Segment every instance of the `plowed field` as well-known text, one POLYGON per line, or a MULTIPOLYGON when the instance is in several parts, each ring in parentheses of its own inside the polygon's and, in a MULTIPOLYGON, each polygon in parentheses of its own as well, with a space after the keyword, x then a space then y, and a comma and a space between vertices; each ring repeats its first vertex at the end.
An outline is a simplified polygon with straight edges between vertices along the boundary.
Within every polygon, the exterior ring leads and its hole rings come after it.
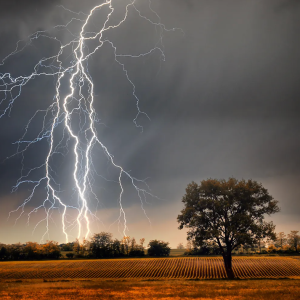
MULTIPOLYGON (((27 279, 84 278, 129 278, 152 279, 184 278, 187 279, 215 279, 226 278, 225 271, 222 258, 156 258, 152 259, 119 259, 97 260, 50 261, 36 262, 0 262, 0 279, 27 279)), ((233 269, 236 276, 240 278, 267 278, 296 277, 300 277, 300 260, 292 258, 271 257, 235 257, 233 260, 233 269)))

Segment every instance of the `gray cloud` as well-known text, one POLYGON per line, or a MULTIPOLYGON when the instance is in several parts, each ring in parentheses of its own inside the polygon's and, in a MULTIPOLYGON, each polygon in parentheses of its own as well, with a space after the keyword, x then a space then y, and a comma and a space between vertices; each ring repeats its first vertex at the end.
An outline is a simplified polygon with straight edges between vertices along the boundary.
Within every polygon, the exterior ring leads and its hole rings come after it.
MULTIPOLYGON (((280 201, 285 216, 300 213, 299 198, 297 192, 297 181, 289 178, 299 178, 300 127, 299 114, 300 42, 298 36, 300 28, 300 7, 297 1, 225 1, 152 1, 152 4, 168 28, 179 27, 183 29, 184 35, 179 31, 165 33, 164 47, 167 61, 163 63, 158 53, 138 60, 124 59, 129 73, 137 88, 137 93, 141 100, 141 107, 151 117, 151 122, 142 116, 138 121, 144 125, 144 132, 140 133, 132 122, 136 112, 132 91, 118 65, 114 63, 111 50, 108 46, 90 59, 90 72, 96 84, 95 105, 101 119, 107 126, 99 125, 98 129, 102 139, 122 165, 135 176, 141 178, 151 177, 148 181, 154 193, 166 201, 149 200, 152 204, 148 206, 155 222, 163 222, 161 217, 155 215, 152 205, 165 209, 168 220, 168 207, 178 207, 186 184, 192 180, 198 181, 207 177, 224 178, 231 176, 256 179, 268 185, 270 193, 280 201)), ((26 118, 42 104, 40 94, 46 95, 44 105, 53 98, 53 82, 41 82, 24 90, 25 96, 16 106, 11 117, 0 120, 0 128, 9 128, 0 132, 1 147, 0 160, 6 157, 14 147, 11 143, 22 134, 26 118)), ((132 15, 132 19, 109 37, 125 52, 141 53, 159 36, 152 27, 132 15)), ((15 15, 6 25, 14 25, 1 37, 16 36, 22 23, 30 24, 29 29, 45 28, 57 21, 53 14, 57 9, 54 3, 45 2, 38 6, 22 7, 15 14, 11 7, 7 8, 5 15, 15 15), (42 14, 33 12, 36 7, 42 14), (19 15, 27 16, 17 21, 19 15)), ((20 168, 18 158, 6 162, 0 168, 1 194, 6 195, 20 168)), ((117 208, 117 188, 98 178, 96 190, 102 197, 103 205, 108 209, 117 208)), ((24 54, 24 60, 19 66, 13 61, 8 62, 14 70, 27 69, 27 64, 32 64, 36 56, 56 49, 46 42, 24 54)), ((72 10, 85 11, 89 9, 79 1, 65 1, 61 3, 72 10)), ((124 200, 124 205, 127 209, 139 203, 136 195, 130 190, 124 200)), ((95 161, 106 176, 113 176, 112 170, 107 167, 105 159, 100 155, 95 161)), ((32 151, 27 157, 28 163, 34 162, 46 145, 32 151)), ((59 161, 64 167, 66 177, 70 167, 67 162, 59 161)), ((280 217, 279 227, 284 225, 284 218, 280 217)), ((63 20, 63 12, 59 17, 59 21, 63 20)), ((177 215, 173 211, 169 219, 177 215)))

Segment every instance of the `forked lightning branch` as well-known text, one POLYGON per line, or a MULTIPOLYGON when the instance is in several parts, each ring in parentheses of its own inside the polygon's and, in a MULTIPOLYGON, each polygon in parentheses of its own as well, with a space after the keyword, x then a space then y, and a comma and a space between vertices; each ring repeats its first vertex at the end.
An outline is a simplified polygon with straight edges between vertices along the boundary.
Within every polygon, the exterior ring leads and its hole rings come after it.
POLYGON ((117 201, 119 205, 120 211, 117 221, 125 237, 128 229, 125 210, 123 204, 124 180, 130 181, 143 211, 148 219, 144 206, 147 196, 153 196, 145 180, 141 180, 135 177, 116 162, 114 155, 104 143, 97 131, 97 125, 100 121, 95 106, 95 83, 89 71, 89 59, 107 45, 114 57, 115 61, 124 77, 129 82, 132 92, 132 99, 136 105, 136 113, 133 123, 140 131, 144 130, 137 120, 142 115, 149 117, 145 112, 140 109, 140 98, 136 91, 136 87, 122 58, 127 57, 134 59, 156 53, 164 60, 163 38, 164 32, 177 30, 176 28, 168 29, 162 24, 159 16, 152 7, 151 0, 146 3, 147 13, 143 13, 135 0, 126 3, 122 0, 110 0, 93 7, 88 13, 72 11, 65 7, 59 7, 72 17, 63 24, 59 24, 50 30, 38 31, 28 37, 26 41, 19 41, 14 51, 3 58, 0 65, 2 70, 7 65, 9 60, 13 58, 18 59, 20 53, 30 47, 32 43, 40 39, 46 39, 55 45, 59 45, 59 50, 56 54, 39 60, 27 75, 15 76, 8 70, 0 74, 0 118, 8 117, 18 101, 31 101, 22 96, 24 88, 41 77, 53 77, 55 86, 53 98, 53 102, 46 108, 38 109, 29 120, 20 139, 15 142, 17 149, 8 159, 18 156, 22 158, 21 167, 21 174, 12 191, 30 187, 30 192, 19 206, 11 213, 17 214, 17 222, 25 212, 27 207, 37 193, 43 194, 40 204, 28 213, 28 223, 34 213, 43 211, 43 216, 34 227, 45 225, 44 239, 48 233, 53 211, 59 210, 62 229, 67 243, 69 239, 70 231, 76 229, 78 239, 89 236, 91 221, 97 219, 95 213, 89 206, 90 201, 102 202, 93 188, 96 173, 105 178, 105 170, 97 170, 93 161, 93 153, 100 150, 105 155, 110 166, 117 171, 117 179, 119 194, 117 201), (124 53, 107 37, 109 33, 128 25, 129 12, 154 27, 158 34, 157 40, 153 47, 145 52, 136 54, 124 53), (55 156, 59 154, 64 155, 65 151, 72 154, 72 171, 70 175, 76 201, 70 205, 61 195, 60 184, 57 180, 59 171, 54 164, 55 156), (25 165, 26 153, 34 146, 46 140, 48 145, 43 163, 30 168, 25 165), (98 30, 90 31, 90 23, 95 14, 101 13, 105 16, 98 30), (32 125, 42 115, 42 125, 35 137, 28 139, 32 125), (73 38, 66 42, 51 33, 51 30, 63 30, 71 34, 73 38), (75 23, 80 25, 79 33, 74 33, 70 27, 75 23), (123 18, 117 17, 121 3, 123 7, 123 18), (66 66, 66 57, 71 58, 66 66), (44 175, 36 178, 36 173, 44 175), (92 41, 94 46, 89 46, 92 41))

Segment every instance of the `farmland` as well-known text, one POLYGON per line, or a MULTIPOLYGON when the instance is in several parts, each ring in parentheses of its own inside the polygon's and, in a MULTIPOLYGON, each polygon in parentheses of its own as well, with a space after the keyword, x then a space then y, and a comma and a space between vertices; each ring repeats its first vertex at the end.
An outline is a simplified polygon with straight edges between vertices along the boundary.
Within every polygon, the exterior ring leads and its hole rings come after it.
POLYGON ((38 300, 90 300, 99 299, 103 300, 122 299, 139 300, 137 299, 150 300, 198 299, 205 300, 213 299, 216 300, 260 300, 281 299, 296 300, 300 299, 300 280, 236 280, 232 281, 216 280, 205 280, 201 281, 183 280, 119 280, 89 279, 82 280, 78 279, 71 280, 52 280, 48 281, 38 280, 28 280, 0 281, 0 300, 13 300, 17 299, 30 300, 40 299, 38 300))
MULTIPOLYGON (((222 258, 218 257, 206 258, 193 257, 191 258, 180 257, 176 258, 158 258, 136 259, 118 259, 96 260, 72 260, 50 261, 20 262, 4 262, 0 263, 0 279, 4 280, 21 279, 82 279, 92 278, 109 279, 141 279, 145 280, 160 279, 224 279, 226 276, 222 258)), ((262 278, 285 278, 300 277, 300 260, 292 257, 233 257, 233 269, 236 277, 243 279, 262 278)))

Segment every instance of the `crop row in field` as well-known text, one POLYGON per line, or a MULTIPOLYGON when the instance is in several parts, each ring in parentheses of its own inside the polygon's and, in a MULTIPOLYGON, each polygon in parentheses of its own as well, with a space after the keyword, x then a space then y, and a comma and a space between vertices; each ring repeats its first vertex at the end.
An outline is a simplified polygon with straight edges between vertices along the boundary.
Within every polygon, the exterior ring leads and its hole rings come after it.
MULTIPOLYGON (((0 279, 34 279, 41 278, 45 279, 64 278, 128 278, 157 279, 179 278, 194 279, 217 279, 226 278, 225 270, 222 258, 158 258, 156 259, 127 259, 60 261, 34 262, 4 262, 0 263, 0 279)), ((233 258, 233 269, 236 276, 240 278, 271 278, 300 276, 300 261, 292 258, 233 258)))

